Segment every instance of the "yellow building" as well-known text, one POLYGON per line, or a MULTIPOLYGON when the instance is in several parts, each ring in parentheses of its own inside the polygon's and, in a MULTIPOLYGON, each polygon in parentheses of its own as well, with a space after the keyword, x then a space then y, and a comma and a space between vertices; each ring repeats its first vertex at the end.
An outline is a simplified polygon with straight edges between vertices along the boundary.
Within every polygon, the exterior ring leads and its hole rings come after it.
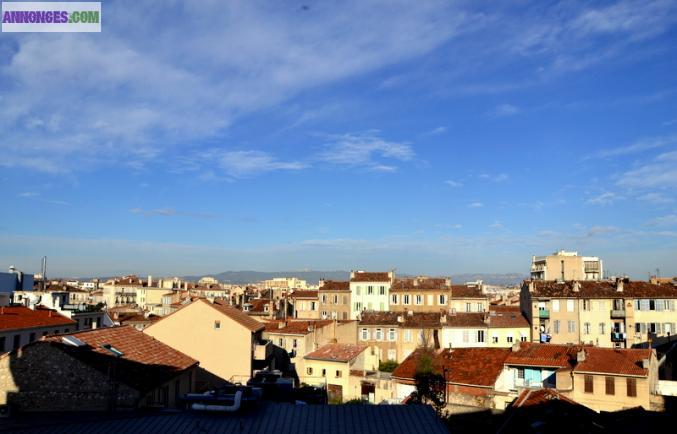
POLYGON ((601 280, 603 277, 603 262, 597 257, 589 257, 579 256, 578 252, 561 250, 547 256, 533 256, 531 268, 531 280, 601 280))
POLYGON ((264 369, 272 353, 272 344, 262 339, 264 325, 233 307, 216 304, 200 299, 182 307, 173 313, 145 328, 143 332, 176 349, 192 357, 201 363, 197 379, 203 387, 212 387, 225 381, 236 382, 246 382, 252 375, 257 366, 264 369))
POLYGON ((339 403, 354 399, 362 399, 362 386, 355 379, 351 380, 351 371, 362 373, 362 371, 376 371, 378 367, 378 358, 369 351, 367 345, 345 344, 334 343, 326 345, 310 353, 305 356, 305 372, 299 374, 300 381, 307 384, 326 387, 330 403, 339 403))
POLYGON ((301 319, 320 319, 319 301, 318 296, 318 291, 296 290, 289 297, 292 301, 294 309, 293 317, 301 319))
POLYGON ((668 336, 675 334, 677 287, 672 284, 654 284, 647 282, 618 279, 614 281, 524 281, 520 297, 520 306, 531 325, 531 341, 563 344, 570 343, 574 344, 583 343, 604 347, 627 348, 650 341, 667 340, 668 336))
POLYGON ((321 280, 319 284, 319 288, 318 292, 320 316, 321 319, 332 319, 347 320, 350 318, 351 306, 351 301, 350 282, 346 281, 329 281, 321 280))
POLYGON ((162 299, 164 295, 168 293, 167 289, 154 287, 136 287, 136 303, 138 307, 145 311, 152 311, 154 307, 158 305, 162 305, 162 299))

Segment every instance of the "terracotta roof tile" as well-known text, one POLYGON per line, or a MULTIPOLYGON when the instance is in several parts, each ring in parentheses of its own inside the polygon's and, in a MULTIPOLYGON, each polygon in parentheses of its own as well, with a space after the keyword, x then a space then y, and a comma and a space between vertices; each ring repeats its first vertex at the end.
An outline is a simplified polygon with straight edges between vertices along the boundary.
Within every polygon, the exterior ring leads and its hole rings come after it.
POLYGON ((323 284, 319 289, 320 292, 325 291, 345 291, 349 292, 350 290, 349 281, 338 281, 326 280, 323 284))
POLYGON ((489 387, 493 386, 503 369, 504 363, 510 353, 510 349, 496 348, 457 348, 455 349, 445 349, 434 353, 427 350, 420 349, 415 351, 397 367, 393 373, 393 377, 402 379, 413 380, 420 359, 423 354, 429 354, 433 360, 433 367, 437 372, 442 373, 444 368, 447 368, 446 380, 450 383, 489 387))
POLYGON ((8 306, 0 308, 0 331, 31 328, 75 325, 76 322, 52 310, 36 306, 35 310, 22 306, 8 306))
POLYGON ((317 299, 318 297, 318 291, 316 290, 295 290, 294 292, 290 294, 290 298, 300 298, 317 299))
POLYGON ((519 351, 511 352, 506 360, 506 364, 521 366, 535 366, 565 368, 574 366, 576 362, 576 358, 578 351, 584 346, 578 345, 565 345, 543 344, 524 342, 520 342, 519 351))
MULTIPOLYGON (((638 281, 623 282, 623 291, 618 293, 616 282, 610 281, 581 281, 577 282, 580 286, 578 291, 574 291, 574 281, 556 282, 558 281, 533 281, 534 291, 532 296, 549 298, 553 297, 564 298, 616 298, 620 297, 641 298, 677 298, 677 287, 673 285, 660 284, 653 284, 648 282, 638 281)), ((523 288, 528 288, 530 281, 524 281, 523 288)))
POLYGON ((546 388, 542 389, 534 389, 528 388, 523 390, 516 400, 511 405, 512 408, 518 408, 536 406, 550 403, 556 400, 579 406, 581 405, 553 389, 546 388))
POLYGON ((358 325, 387 325, 398 326, 406 328, 441 328, 440 318, 441 314, 438 312, 414 312, 410 315, 406 312, 395 312, 389 311, 385 312, 369 311, 363 311, 358 325), (402 322, 398 322, 398 318, 402 320, 402 322))
POLYGON ((490 328, 529 328, 530 326, 528 320, 524 317, 518 307, 516 310, 492 310, 495 315, 489 315, 488 319, 490 328))
POLYGON ((652 355, 652 349, 622 349, 591 347, 585 347, 585 360, 578 363, 574 369, 574 372, 586 372, 604 374, 610 374, 640 376, 644 377, 648 375, 648 369, 642 367, 643 360, 649 360, 652 355))
POLYGON ((487 295, 482 293, 481 287, 470 286, 464 285, 451 285, 451 298, 487 298, 487 295))
POLYGON ((254 332, 264 329, 265 326, 260 322, 252 318, 248 315, 240 310, 228 305, 224 305, 212 303, 201 298, 198 302, 206 303, 210 306, 237 322, 251 331, 254 332))
POLYGON ((332 324, 333 320, 319 320, 315 321, 288 321, 285 326, 284 321, 270 321, 265 323, 265 331, 269 333, 305 335, 313 332, 308 329, 312 327, 317 328, 321 328, 332 324), (280 326, 281 323, 284 326, 280 326))
POLYGON ((308 354, 304 358, 306 359, 332 361, 343 362, 348 362, 354 359, 367 349, 368 345, 344 344, 336 343, 326 345, 308 354))
POLYGON ((61 335, 49 337, 45 341, 59 346, 62 350, 101 371, 107 373, 112 359, 118 361, 118 367, 115 371, 118 380, 138 390, 145 391, 151 390, 163 384, 190 367, 197 365, 198 361, 177 350, 130 326, 102 328, 65 335, 61 335), (84 343, 85 347, 79 347, 63 343, 64 336, 73 336, 84 343), (124 354, 118 358, 114 357, 110 351, 101 346, 107 343, 124 354))
POLYGON ((391 280, 390 276, 388 272, 354 272, 351 278, 350 282, 390 282, 391 280))
POLYGON ((451 289, 451 285, 447 285, 447 278, 418 277, 417 278, 401 279, 396 279, 392 285, 390 291, 393 292, 401 292, 418 291, 433 290, 442 291, 451 289))

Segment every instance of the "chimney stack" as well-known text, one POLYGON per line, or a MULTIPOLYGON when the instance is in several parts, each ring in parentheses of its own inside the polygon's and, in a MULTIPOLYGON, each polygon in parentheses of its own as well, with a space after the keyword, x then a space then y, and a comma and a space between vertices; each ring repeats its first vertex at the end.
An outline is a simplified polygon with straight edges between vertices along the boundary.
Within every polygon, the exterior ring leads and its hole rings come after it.
POLYGON ((534 284, 533 280, 530 280, 528 284, 528 289, 530 293, 533 293, 534 291, 534 284))
POLYGON ((580 284, 578 281, 574 281, 573 284, 573 291, 575 292, 579 292, 580 290, 581 285, 580 284))
POLYGON ((619 292, 623 292, 624 288, 624 281, 622 278, 618 278, 616 284, 616 291, 619 292))
POLYGON ((586 354, 584 349, 581 349, 581 350, 577 352, 577 362, 584 362, 586 359, 586 354))

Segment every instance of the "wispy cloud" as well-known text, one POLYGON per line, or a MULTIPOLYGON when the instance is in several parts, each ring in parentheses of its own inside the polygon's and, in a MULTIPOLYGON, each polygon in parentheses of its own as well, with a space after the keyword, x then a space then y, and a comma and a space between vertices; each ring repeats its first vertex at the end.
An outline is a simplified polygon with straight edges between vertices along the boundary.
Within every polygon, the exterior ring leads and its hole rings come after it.
POLYGON ((488 225, 489 228, 495 230, 503 229, 504 227, 504 225, 498 221, 497 220, 492 223, 493 224, 488 225))
POLYGON ((482 202, 476 201, 468 204, 467 207, 472 209, 473 208, 481 208, 485 205, 482 202))
POLYGON ((496 117, 505 117, 512 116, 518 114, 521 110, 517 106, 510 104, 500 104, 492 109, 490 113, 496 117))
POLYGON ((653 204, 658 205, 662 205, 674 203, 676 200, 660 192, 647 192, 649 193, 642 194, 636 197, 636 199, 653 204))
POLYGON ((482 173, 477 177, 484 180, 488 180, 494 182, 501 182, 505 181, 509 179, 509 175, 505 173, 492 174, 486 173, 482 173))
POLYGON ((648 226, 668 227, 677 226, 677 214, 671 214, 655 218, 647 222, 648 226))
POLYGON ((586 200, 586 203, 592 205, 610 205, 618 200, 623 198, 617 194, 613 192, 605 191, 595 196, 591 197, 586 200))
POLYGON ((443 126, 439 126, 431 130, 426 133, 428 135, 439 135, 444 133, 447 132, 447 127, 443 126))
POLYGON ((677 188, 677 151, 671 151, 659 155, 652 160, 622 174, 617 181, 616 184, 623 187, 647 189, 672 189, 677 188))
POLYGON ((213 155, 217 158, 218 165, 225 171, 227 175, 235 177, 241 177, 275 171, 283 170, 287 171, 292 170, 299 170, 308 167, 308 164, 297 161, 278 161, 271 155, 265 152, 259 151, 215 151, 213 155))
POLYGON ((451 187, 455 188, 462 187, 463 185, 463 183, 458 181, 450 180, 446 180, 445 183, 446 184, 451 187))
POLYGON ((330 137, 330 141, 324 145, 324 150, 316 156, 317 160, 339 166, 350 167, 360 167, 376 171, 394 171, 398 168, 392 163, 409 161, 414 158, 415 152, 409 143, 390 141, 381 138, 376 131, 358 134, 347 134, 330 137))
POLYGON ((647 151, 672 145, 677 144, 677 135, 670 135, 672 136, 645 138, 625 146, 602 150, 592 156, 603 158, 620 156, 647 151))
POLYGON ((174 208, 167 207, 169 208, 160 208, 148 210, 141 208, 132 208, 129 210, 131 213, 145 216, 150 217, 156 216, 169 217, 187 217, 203 219, 211 219, 218 218, 218 215, 214 213, 197 212, 177 210, 174 208))
POLYGON ((36 192, 22 192, 17 195, 18 197, 32 200, 48 204, 65 206, 70 204, 69 202, 62 200, 43 197, 40 193, 36 192))

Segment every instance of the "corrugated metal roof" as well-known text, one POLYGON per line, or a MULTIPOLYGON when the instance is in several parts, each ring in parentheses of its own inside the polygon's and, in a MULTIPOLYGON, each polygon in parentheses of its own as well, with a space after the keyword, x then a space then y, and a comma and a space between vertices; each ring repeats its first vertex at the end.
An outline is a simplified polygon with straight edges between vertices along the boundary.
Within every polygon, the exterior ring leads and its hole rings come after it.
POLYGON ((133 432, 154 433, 196 433, 291 434, 319 433, 330 434, 348 433, 355 434, 407 434, 411 433, 440 434, 449 434, 430 406, 418 405, 308 405, 278 404, 266 403, 257 409, 247 413, 225 414, 210 414, 191 412, 149 416, 132 417, 77 423, 51 423, 44 418, 33 418, 34 422, 26 421, 11 432, 34 433, 64 433, 70 434, 85 433, 89 434, 133 432), (36 423, 31 427, 26 424, 36 423))

